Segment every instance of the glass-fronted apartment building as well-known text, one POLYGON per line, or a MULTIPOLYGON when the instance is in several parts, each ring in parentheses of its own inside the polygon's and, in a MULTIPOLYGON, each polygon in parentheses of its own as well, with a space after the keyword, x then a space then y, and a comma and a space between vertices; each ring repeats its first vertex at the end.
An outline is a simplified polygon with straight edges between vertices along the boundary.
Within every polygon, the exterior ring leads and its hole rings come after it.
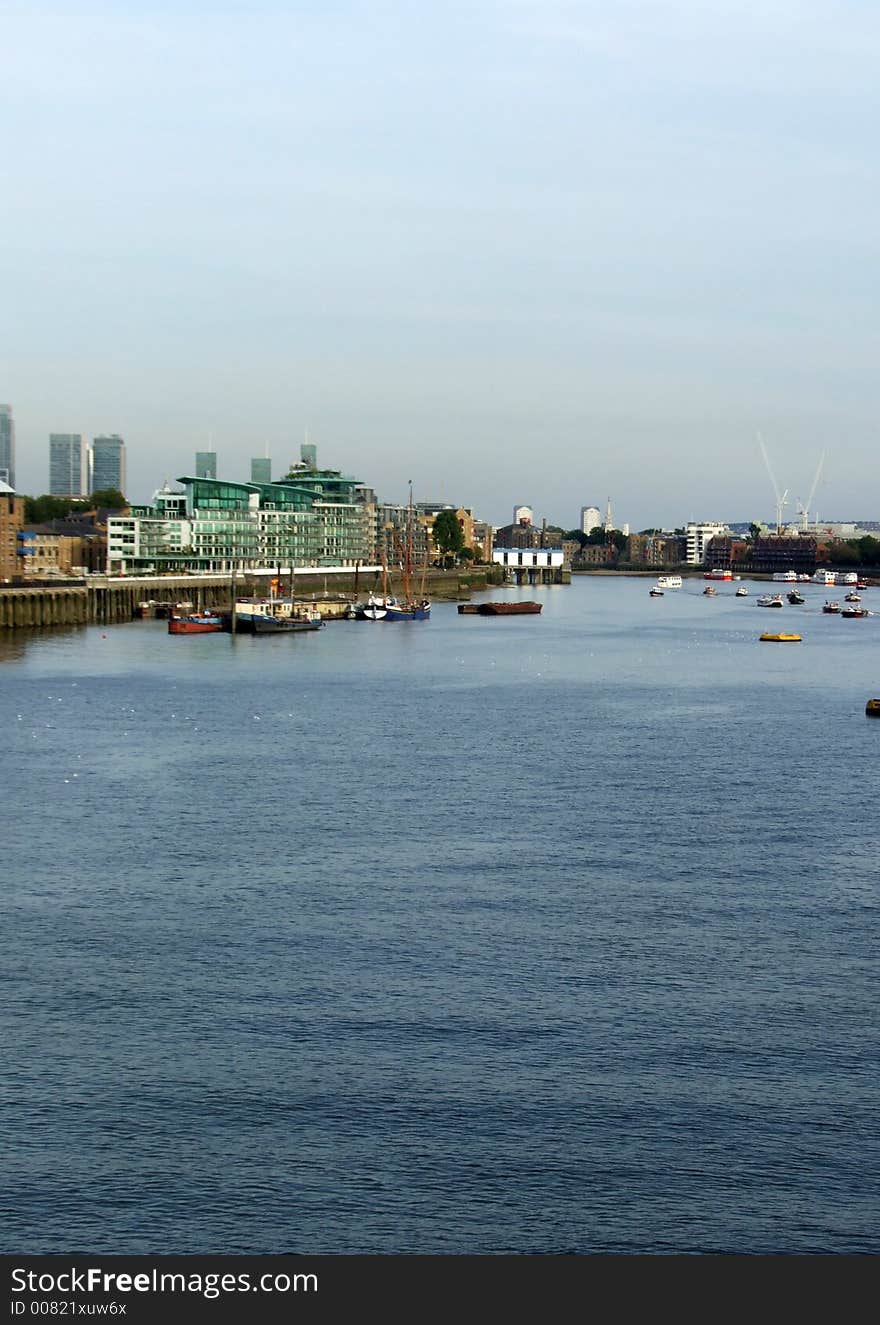
POLYGON ((375 506, 360 481, 334 471, 301 469, 274 483, 240 483, 188 476, 179 479, 184 491, 158 491, 152 507, 133 507, 129 515, 108 518, 108 573, 154 572, 194 570, 225 572, 295 567, 350 566, 372 562, 376 537, 375 506))

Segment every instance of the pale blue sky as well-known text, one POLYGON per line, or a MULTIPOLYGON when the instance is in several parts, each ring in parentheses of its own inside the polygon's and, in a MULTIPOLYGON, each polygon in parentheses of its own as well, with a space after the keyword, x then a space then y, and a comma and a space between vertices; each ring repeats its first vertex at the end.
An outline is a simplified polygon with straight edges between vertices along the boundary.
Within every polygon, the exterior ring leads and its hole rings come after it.
POLYGON ((403 499, 411 477, 417 496, 464 502, 498 524, 521 502, 567 527, 591 501, 635 527, 698 518, 771 518, 774 497, 755 437, 761 429, 781 486, 805 498, 821 451, 829 452, 814 505, 821 516, 880 518, 876 460, 880 9, 867 2, 471 0, 467 3, 192 3, 0 3, 3 332, 0 344, 0 397, 16 410, 19 488, 45 491, 49 431, 122 432, 129 445, 130 496, 143 501, 164 478, 191 471, 195 449, 217 449, 222 476, 247 479, 249 458, 268 448, 279 474, 309 430, 322 462, 356 474, 389 500, 403 499))

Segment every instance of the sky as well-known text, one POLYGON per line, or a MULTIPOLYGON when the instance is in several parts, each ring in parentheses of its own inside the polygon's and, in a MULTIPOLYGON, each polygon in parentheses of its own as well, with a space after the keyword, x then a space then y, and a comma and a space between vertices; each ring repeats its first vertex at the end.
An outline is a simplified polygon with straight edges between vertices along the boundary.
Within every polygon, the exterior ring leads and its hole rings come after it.
POLYGON ((520 503, 568 529, 592 503, 634 529, 697 520, 774 519, 774 484, 789 493, 785 518, 796 519, 826 453, 811 512, 823 519, 878 519, 878 160, 880 8, 866 0, 443 0, 274 0, 0 1, 0 268, 0 400, 14 406, 19 491, 47 490, 49 432, 122 433, 128 446, 129 499, 144 502, 163 481, 193 472, 195 450, 217 450, 220 477, 247 481, 250 457, 269 453, 277 478, 309 437, 323 465, 357 476, 387 501, 437 500, 470 506, 478 517, 502 525, 520 503))

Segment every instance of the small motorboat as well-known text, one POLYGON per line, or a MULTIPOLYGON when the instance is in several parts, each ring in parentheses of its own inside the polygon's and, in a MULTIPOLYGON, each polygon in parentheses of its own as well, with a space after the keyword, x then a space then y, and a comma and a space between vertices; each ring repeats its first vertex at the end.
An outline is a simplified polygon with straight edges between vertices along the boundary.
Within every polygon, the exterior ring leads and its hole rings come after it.
POLYGON ((742 585, 737 588, 735 592, 735 596, 739 597, 743 597, 748 596, 748 587, 742 585))
POLYGON ((789 603, 793 605, 801 605, 805 603, 805 597, 797 590, 795 589, 788 592, 787 597, 789 603))
POLYGON ((861 602, 861 598, 858 592, 852 591, 845 594, 845 601, 849 603, 855 603, 857 604, 861 602))
POLYGON ((764 633, 758 638, 763 642, 801 642, 802 637, 798 634, 788 633, 764 633))
POLYGON ((830 614, 836 614, 841 612, 840 602, 835 601, 829 601, 827 599, 822 608, 823 613, 830 614))
POLYGON ((704 588, 703 593, 706 596, 717 596, 717 591, 713 586, 709 585, 704 588))
POLYGON ((869 613, 868 609, 858 606, 848 606, 842 610, 840 614, 844 618, 860 618, 867 617, 869 613))
POLYGON ((651 588, 649 592, 649 596, 654 597, 664 596, 664 590, 655 585, 651 588))
POLYGON ((869 586, 867 581, 863 579, 858 579, 856 586, 857 590, 866 590, 869 586))
POLYGON ((757 601, 757 605, 763 607, 774 607, 779 608, 783 607, 783 601, 781 595, 776 594, 772 595, 762 595, 757 601))

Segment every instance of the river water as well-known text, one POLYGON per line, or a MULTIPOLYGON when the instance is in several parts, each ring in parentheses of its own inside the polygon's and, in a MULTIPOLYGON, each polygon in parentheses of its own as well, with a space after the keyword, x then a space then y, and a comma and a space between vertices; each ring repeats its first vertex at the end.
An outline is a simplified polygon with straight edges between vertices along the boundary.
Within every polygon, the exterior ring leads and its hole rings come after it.
POLYGON ((0 716, 3 738, 2 1073, 0 1223, 7 1252, 306 1253, 880 1252, 877 1103, 878 832, 876 786, 880 723, 864 717, 866 699, 880 694, 880 615, 850 622, 820 613, 827 590, 807 589, 807 605, 768 612, 723 584, 711 600, 697 581, 653 601, 644 578, 580 577, 569 587, 493 593, 542 599, 541 617, 459 617, 453 604, 436 604, 429 623, 339 622, 297 637, 168 637, 163 621, 5 636, 0 643, 0 716), (758 643, 765 629, 800 631, 800 645, 758 643))

